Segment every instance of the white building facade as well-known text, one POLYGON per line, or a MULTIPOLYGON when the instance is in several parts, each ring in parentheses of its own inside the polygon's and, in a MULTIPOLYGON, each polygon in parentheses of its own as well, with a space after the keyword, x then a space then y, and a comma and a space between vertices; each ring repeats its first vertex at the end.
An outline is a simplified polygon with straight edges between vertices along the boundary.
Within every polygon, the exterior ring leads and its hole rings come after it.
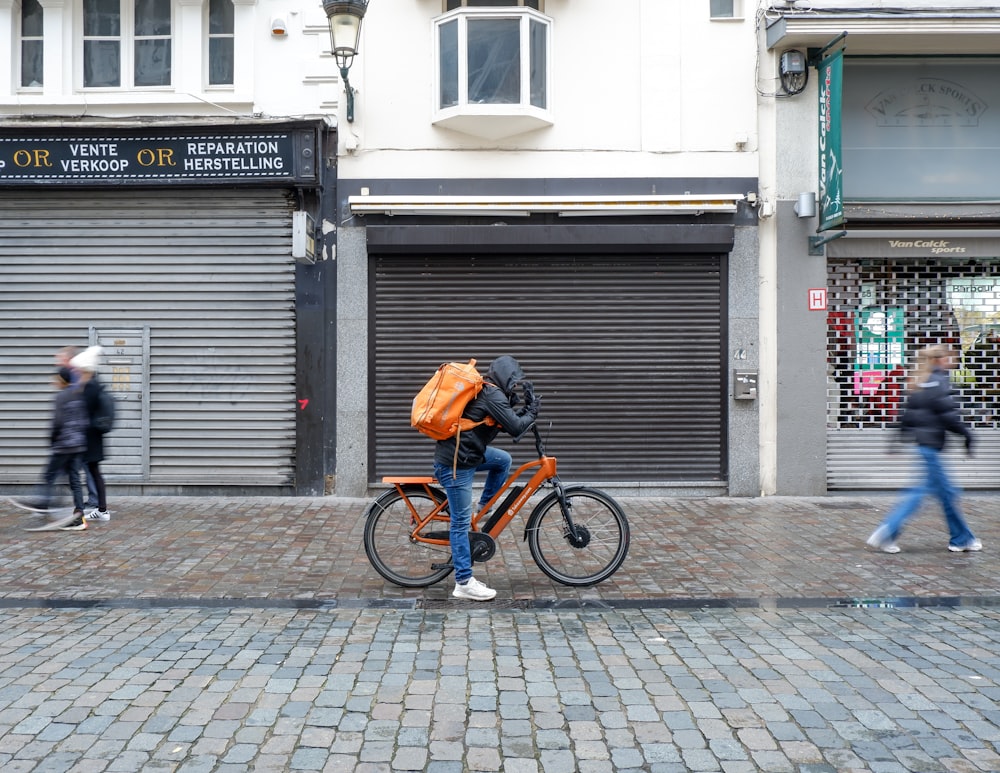
POLYGON ((742 2, 633 0, 616 4, 613 19, 598 0, 372 2, 350 75, 356 112, 349 122, 322 6, 306 3, 152 0, 0 1, 0 35, 10 56, 0 62, 0 275, 6 299, 0 345, 13 377, 2 388, 9 453, 0 484, 27 485, 44 457, 48 394, 44 388, 53 352, 65 344, 103 343, 121 420, 110 440, 109 481, 147 491, 255 490, 364 496, 388 473, 428 471, 432 449, 409 425, 409 399, 440 361, 514 354, 543 393, 550 444, 567 476, 623 492, 757 495, 761 491, 760 268, 755 18, 742 2))
POLYGON ((516 355, 543 396, 543 420, 565 476, 625 494, 811 494, 899 486, 908 464, 882 454, 898 409, 904 374, 917 347, 937 341, 962 347, 959 383, 975 417, 980 454, 960 469, 964 486, 991 487, 1000 447, 992 417, 995 233, 996 12, 959 3, 709 0, 544 0, 371 0, 349 77, 355 104, 350 122, 322 5, 297 0, 0 0, 0 122, 0 357, 11 376, 0 387, 2 486, 30 484, 44 457, 52 354, 63 345, 102 342, 121 411, 106 472, 113 483, 149 491, 248 491, 365 496, 388 474, 427 474, 433 448, 409 426, 409 401, 439 362, 516 355), (843 48, 840 219, 830 217, 828 181, 820 182, 818 53, 843 48))
POLYGON ((914 465, 910 454, 889 454, 910 371, 920 347, 944 343, 958 354, 952 377, 977 441, 974 459, 965 458, 963 443, 953 442, 946 454, 963 488, 995 489, 1000 451, 996 407, 999 336, 1000 189, 997 182, 1000 93, 997 76, 1000 22, 997 9, 967 2, 775 2, 760 13, 758 31, 768 79, 760 89, 775 96, 760 102, 762 198, 769 216, 761 221, 762 339, 774 338, 762 368, 763 413, 764 458, 763 491, 800 494, 895 488, 906 483, 914 465), (781 62, 799 53, 809 62, 807 80, 781 75, 781 62), (815 200, 815 214, 798 204, 815 200))
POLYGON ((243 0, 3 0, 0 7, 0 354, 6 376, 0 389, 0 485, 21 489, 34 484, 47 454, 53 356, 62 347, 101 343, 106 350, 101 375, 118 399, 117 425, 107 439, 106 478, 122 491, 324 493, 332 468, 334 350, 331 341, 335 280, 332 264, 316 257, 333 248, 313 225, 334 202, 336 175, 336 73, 323 9, 243 0))
MULTIPOLYGON (((476 358, 483 367, 500 354, 516 356, 543 397, 543 420, 565 476, 623 493, 679 493, 754 495, 760 493, 757 166, 754 18, 732 3, 631 0, 609 6, 596 0, 558 0, 473 3, 438 0, 375 2, 369 5, 350 79, 356 90, 354 122, 340 121, 337 231, 338 429, 336 491, 362 494, 388 474, 429 472, 433 447, 409 427, 409 401, 439 362, 476 358)), ((531 451, 510 445, 517 460, 531 451)))

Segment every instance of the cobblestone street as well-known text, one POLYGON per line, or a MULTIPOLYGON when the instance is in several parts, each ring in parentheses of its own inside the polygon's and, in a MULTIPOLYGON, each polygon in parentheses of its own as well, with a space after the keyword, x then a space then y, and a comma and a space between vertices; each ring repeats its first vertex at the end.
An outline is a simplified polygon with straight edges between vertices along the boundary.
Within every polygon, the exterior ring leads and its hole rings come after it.
POLYGON ((0 762, 3 771, 502 771, 509 773, 662 771, 925 772, 1000 771, 1000 595, 996 590, 1000 536, 990 496, 965 500, 970 525, 987 548, 979 554, 949 554, 940 515, 930 505, 906 533, 897 556, 871 552, 863 542, 890 499, 623 500, 634 531, 630 558, 613 579, 589 590, 557 587, 540 573, 511 529, 495 558, 476 573, 500 592, 486 605, 450 600, 451 582, 416 592, 387 585, 368 567, 360 542, 362 502, 320 499, 121 499, 111 521, 82 532, 25 533, 32 516, 11 515, 0 559, 0 762))

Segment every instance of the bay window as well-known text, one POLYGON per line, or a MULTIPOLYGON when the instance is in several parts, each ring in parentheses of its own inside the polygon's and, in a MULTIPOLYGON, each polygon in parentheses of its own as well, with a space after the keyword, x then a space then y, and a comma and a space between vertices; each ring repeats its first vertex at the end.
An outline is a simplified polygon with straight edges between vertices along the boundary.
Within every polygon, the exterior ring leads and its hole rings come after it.
POLYGON ((496 138, 550 125, 549 102, 550 19, 530 7, 491 3, 489 7, 460 6, 435 21, 437 64, 435 124, 480 136, 496 138))

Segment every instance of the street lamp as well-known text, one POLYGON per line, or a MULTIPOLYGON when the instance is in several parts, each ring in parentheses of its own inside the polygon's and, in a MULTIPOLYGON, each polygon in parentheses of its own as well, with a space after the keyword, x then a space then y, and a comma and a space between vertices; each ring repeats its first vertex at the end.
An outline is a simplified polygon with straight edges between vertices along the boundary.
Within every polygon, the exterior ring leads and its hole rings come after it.
POLYGON ((347 122, 354 122, 354 92, 348 80, 348 72, 357 53, 361 26, 369 0, 349 0, 338 2, 331 0, 324 0, 323 7, 328 19, 331 39, 331 49, 339 68, 347 96, 347 122))

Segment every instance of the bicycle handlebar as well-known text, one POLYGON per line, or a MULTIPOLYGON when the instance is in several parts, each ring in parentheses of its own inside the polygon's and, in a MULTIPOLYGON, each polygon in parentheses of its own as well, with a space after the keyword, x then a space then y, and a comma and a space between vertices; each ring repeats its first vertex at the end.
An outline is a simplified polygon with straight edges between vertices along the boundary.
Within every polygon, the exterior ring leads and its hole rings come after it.
POLYGON ((537 422, 530 425, 535 439, 535 445, 539 458, 543 457, 545 454, 544 442, 541 434, 538 428, 537 422))
POLYGON ((537 422, 533 422, 522 434, 512 438, 513 443, 518 443, 528 434, 529 430, 534 436, 536 452, 538 453, 539 458, 543 457, 545 454, 544 440, 538 427, 537 422))

